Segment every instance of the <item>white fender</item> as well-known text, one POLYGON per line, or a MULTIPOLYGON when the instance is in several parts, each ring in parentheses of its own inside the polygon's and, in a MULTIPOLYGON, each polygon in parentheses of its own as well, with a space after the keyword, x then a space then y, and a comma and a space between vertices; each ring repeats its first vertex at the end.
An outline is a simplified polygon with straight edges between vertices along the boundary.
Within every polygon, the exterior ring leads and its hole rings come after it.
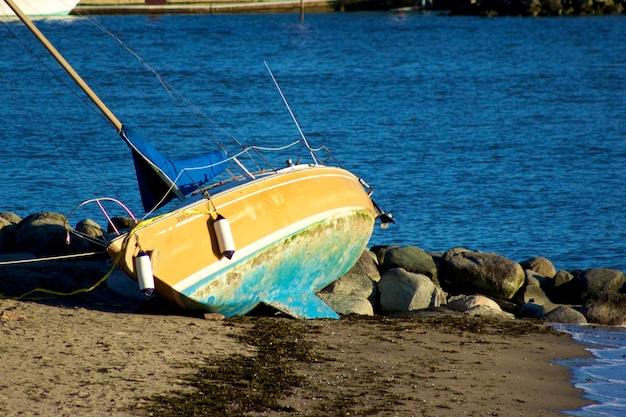
POLYGON ((229 259, 232 258, 235 252, 235 245, 234 240, 230 226, 228 220, 221 215, 218 215, 215 222, 213 227, 217 238, 219 248, 221 255, 229 259))
POLYGON ((141 250, 135 259, 135 269, 138 282, 140 290, 147 296, 151 296, 155 288, 155 286, 150 256, 146 253, 141 250))

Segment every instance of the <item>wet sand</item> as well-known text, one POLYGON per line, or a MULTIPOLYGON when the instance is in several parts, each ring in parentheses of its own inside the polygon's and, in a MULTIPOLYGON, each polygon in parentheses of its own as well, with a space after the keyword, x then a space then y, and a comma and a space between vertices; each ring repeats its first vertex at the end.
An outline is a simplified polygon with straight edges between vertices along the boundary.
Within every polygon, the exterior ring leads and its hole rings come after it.
MULTIPOLYGON (((175 390, 200 396, 188 378, 209 363, 214 367, 236 358, 257 358, 262 350, 264 335, 279 327, 287 330, 264 346, 275 346, 284 340, 290 342, 286 350, 276 350, 281 370, 288 368, 298 380, 278 395, 278 407, 248 411, 245 415, 306 416, 368 415, 373 416, 562 416, 559 410, 577 409, 587 403, 571 384, 569 370, 553 363, 556 359, 588 356, 582 347, 566 336, 530 322, 431 313, 395 318, 384 317, 302 321, 285 318, 254 317, 222 320, 172 314, 166 315, 108 311, 100 307, 55 305, 0 299, 0 414, 7 416, 120 416, 174 415, 160 407, 157 395, 172 396, 175 390), (293 359, 290 354, 300 346, 307 346, 306 360, 293 359)), ((230 415, 238 415, 237 408, 254 390, 248 382, 235 383, 234 398, 223 400, 230 415)), ((204 381, 210 385, 223 386, 225 381, 204 381)), ((277 384, 283 376, 274 375, 277 384)))

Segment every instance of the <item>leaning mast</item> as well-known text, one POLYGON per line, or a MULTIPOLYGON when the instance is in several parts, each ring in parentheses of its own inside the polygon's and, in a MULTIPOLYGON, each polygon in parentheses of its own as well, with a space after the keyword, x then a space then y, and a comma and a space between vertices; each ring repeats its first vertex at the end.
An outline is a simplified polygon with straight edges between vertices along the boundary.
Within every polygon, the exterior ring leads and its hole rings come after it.
POLYGON ((15 13, 18 17, 27 27, 39 41, 57 61, 68 74, 113 125, 117 130, 121 135, 123 128, 123 124, 100 99, 90 87, 41 32, 33 23, 31 19, 22 12, 15 4, 12 0, 3 0, 15 13))

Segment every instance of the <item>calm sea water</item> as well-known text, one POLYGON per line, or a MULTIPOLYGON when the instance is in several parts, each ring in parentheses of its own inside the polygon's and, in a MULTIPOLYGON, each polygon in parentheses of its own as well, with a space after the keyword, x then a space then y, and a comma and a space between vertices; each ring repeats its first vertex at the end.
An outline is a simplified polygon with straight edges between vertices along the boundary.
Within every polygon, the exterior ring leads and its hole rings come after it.
POLYGON ((585 397, 597 402, 580 410, 567 413, 577 417, 620 417, 626 415, 626 328, 587 325, 587 326, 556 325, 557 329, 571 334, 574 339, 586 346, 589 351, 593 354, 593 358, 588 359, 562 360, 560 364, 572 368, 575 386, 584 390, 585 397))
MULTIPOLYGON (((215 134, 227 133, 246 143, 286 143, 300 137, 262 62, 268 61, 311 144, 327 144, 342 164, 375 187, 375 199, 399 221, 395 227, 375 232, 371 244, 416 245, 426 250, 443 251, 458 246, 498 253, 519 261, 538 255, 550 258, 558 269, 614 268, 626 271, 626 68, 625 17, 547 19, 447 17, 436 14, 352 13, 306 15, 302 25, 297 15, 194 16, 111 16, 98 18, 190 101, 213 119, 215 134)), ((128 152, 111 127, 41 68, 11 34, 16 34, 39 56, 46 56, 17 22, 4 22, 0 52, 0 113, 3 119, 0 182, 0 208, 24 215, 40 210, 67 212, 78 202, 93 196, 117 195, 140 212, 132 165, 128 152)), ((39 21, 40 27, 123 122, 139 127, 156 146, 172 157, 188 156, 212 146, 178 110, 153 76, 109 36, 104 36, 86 17, 39 21)), ((45 63, 56 70, 57 65, 46 58, 45 63)))
MULTIPOLYGON (((210 132, 233 136, 248 144, 286 144, 300 137, 262 62, 267 61, 278 80, 305 134, 313 145, 326 144, 342 164, 374 186, 376 201, 397 218, 397 226, 375 232, 370 244, 416 245, 426 250, 441 251, 458 246, 498 253, 519 261, 538 255, 549 257, 558 269, 615 268, 626 272, 626 20, 623 16, 547 19, 447 17, 432 13, 354 13, 346 14, 309 14, 301 24, 297 15, 178 16, 111 16, 98 18, 193 104, 211 117, 210 132)), ((16 21, 0 24, 0 112, 2 116, 0 164, 0 210, 11 210, 23 216, 36 211, 69 212, 77 202, 96 196, 119 196, 135 210, 141 212, 128 150, 101 117, 42 68, 48 66, 61 73, 16 21), (23 41, 38 58, 24 51, 23 41)), ((137 127, 163 152, 178 159, 211 148, 211 139, 197 134, 192 120, 181 114, 150 71, 146 71, 122 46, 96 29, 87 17, 41 20, 37 23, 121 120, 137 127)), ((605 404, 581 411, 590 415, 626 415, 623 387, 626 376, 619 356, 607 358, 599 351, 596 363, 574 365, 581 385, 605 404), (592 385, 585 375, 589 366, 600 383, 592 385), (604 374, 606 363, 620 368, 604 374)), ((623 333, 619 333, 618 354, 624 347, 623 333)))

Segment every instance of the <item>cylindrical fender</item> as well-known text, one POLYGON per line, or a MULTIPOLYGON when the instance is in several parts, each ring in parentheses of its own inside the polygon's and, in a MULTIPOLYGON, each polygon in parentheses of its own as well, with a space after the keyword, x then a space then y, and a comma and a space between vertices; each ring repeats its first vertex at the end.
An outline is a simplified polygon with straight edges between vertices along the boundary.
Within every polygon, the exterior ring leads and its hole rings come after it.
POLYGON ((135 259, 135 269, 138 283, 140 289, 146 296, 150 296, 154 292, 155 286, 150 256, 146 253, 141 250, 135 259))
POLYGON ((221 255, 231 260, 235 252, 235 244, 231 229, 228 220, 221 215, 218 215, 213 225, 214 229, 217 239, 219 248, 221 255))

